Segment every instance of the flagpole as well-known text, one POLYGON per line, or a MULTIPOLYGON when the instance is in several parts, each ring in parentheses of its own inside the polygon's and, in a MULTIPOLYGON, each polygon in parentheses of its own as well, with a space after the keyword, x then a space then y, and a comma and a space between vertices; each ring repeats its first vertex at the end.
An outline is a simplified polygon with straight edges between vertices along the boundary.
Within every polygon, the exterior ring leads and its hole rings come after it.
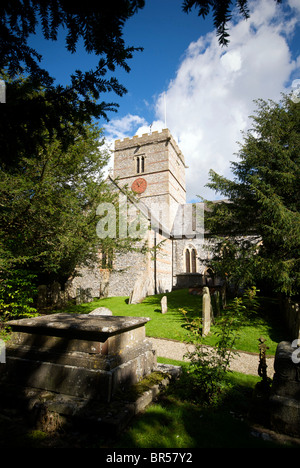
POLYGON ((166 112, 166 94, 164 91, 164 107, 165 121, 165 128, 167 128, 166 112))

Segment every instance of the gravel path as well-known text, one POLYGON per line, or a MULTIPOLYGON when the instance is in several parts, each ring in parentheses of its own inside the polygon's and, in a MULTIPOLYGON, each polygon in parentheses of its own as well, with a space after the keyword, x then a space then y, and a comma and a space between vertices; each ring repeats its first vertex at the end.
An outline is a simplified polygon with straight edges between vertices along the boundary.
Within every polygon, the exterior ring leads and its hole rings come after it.
MULTIPOLYGON (((157 353, 157 356, 182 361, 187 360, 183 356, 190 350, 192 350, 192 345, 171 340, 154 338, 149 338, 153 344, 153 346, 157 353)), ((259 354, 240 352, 239 354, 234 355, 230 366, 232 370, 243 373, 258 376, 259 354)), ((274 373, 274 358, 267 358, 267 373, 268 377, 272 378, 274 373)))

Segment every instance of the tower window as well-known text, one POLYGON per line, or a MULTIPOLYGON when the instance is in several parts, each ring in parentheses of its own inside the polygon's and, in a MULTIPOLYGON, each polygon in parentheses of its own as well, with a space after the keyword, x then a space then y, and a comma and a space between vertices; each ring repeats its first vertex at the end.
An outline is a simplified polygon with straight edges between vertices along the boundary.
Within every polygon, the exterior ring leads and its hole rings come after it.
POLYGON ((192 231, 196 232, 196 206, 194 203, 192 206, 192 231))
POLYGON ((145 157, 143 156, 137 156, 136 159, 136 173, 143 173, 145 170, 145 157))

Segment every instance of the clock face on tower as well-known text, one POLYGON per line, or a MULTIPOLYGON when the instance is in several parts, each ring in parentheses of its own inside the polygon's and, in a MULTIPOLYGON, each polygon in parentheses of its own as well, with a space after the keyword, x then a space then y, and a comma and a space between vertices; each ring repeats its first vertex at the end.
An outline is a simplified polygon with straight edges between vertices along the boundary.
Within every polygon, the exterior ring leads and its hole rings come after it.
POLYGON ((143 193, 145 190, 147 186, 147 184, 146 180, 142 178, 138 178, 133 182, 131 187, 134 192, 137 193, 143 193))

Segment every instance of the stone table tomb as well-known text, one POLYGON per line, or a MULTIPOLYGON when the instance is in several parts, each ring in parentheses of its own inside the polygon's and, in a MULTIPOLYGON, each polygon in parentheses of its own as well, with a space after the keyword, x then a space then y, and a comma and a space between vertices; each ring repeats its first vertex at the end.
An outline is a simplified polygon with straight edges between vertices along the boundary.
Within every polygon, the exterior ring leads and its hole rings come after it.
POLYGON ((97 400, 103 402, 110 402, 113 396, 119 388, 125 388, 139 381, 156 368, 156 357, 150 341, 145 338, 145 325, 149 319, 140 317, 95 316, 79 314, 58 313, 56 314, 12 321, 8 322, 12 332, 11 338, 6 345, 6 363, 0 365, 0 381, 19 386, 41 389, 81 398, 97 400))

